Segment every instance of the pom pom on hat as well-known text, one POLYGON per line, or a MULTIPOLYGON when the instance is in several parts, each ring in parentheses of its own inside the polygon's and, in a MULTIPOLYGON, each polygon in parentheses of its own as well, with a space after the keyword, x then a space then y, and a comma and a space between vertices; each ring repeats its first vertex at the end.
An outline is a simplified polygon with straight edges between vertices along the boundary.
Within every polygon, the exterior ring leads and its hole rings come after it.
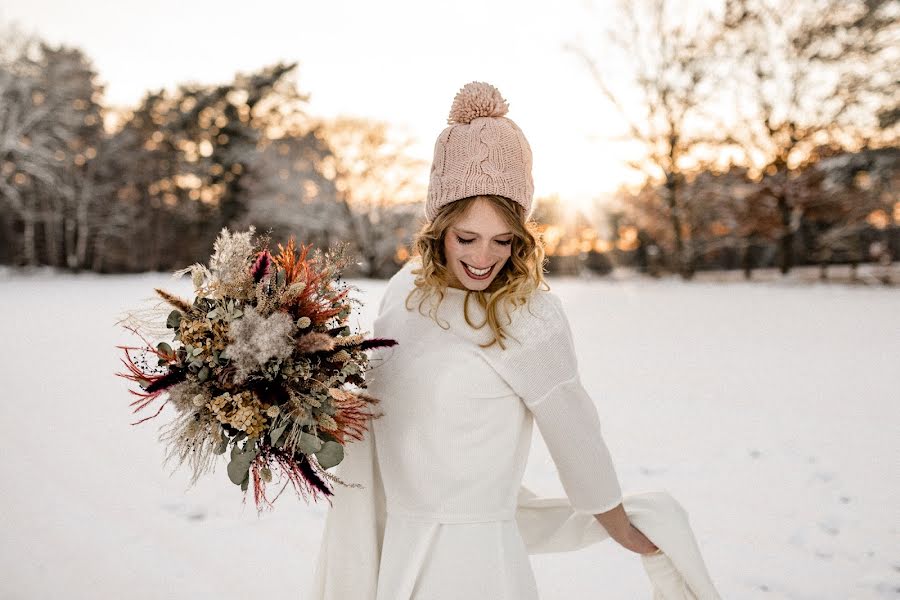
POLYGON ((503 99, 498 89, 489 83, 476 81, 467 84, 461 88, 454 98, 448 119, 448 124, 467 124, 479 117, 500 117, 506 115, 509 109, 507 101, 503 99))

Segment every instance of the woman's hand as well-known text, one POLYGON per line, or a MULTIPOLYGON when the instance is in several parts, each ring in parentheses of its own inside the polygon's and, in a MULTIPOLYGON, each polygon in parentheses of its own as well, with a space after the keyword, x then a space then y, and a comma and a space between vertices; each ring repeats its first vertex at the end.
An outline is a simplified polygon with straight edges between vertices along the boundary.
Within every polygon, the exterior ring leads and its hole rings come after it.
POLYGON ((618 540, 623 547, 639 554, 654 554, 660 549, 655 545, 641 532, 632 524, 625 535, 622 540, 618 540))
POLYGON ((651 541, 630 522, 621 503, 607 512, 595 514, 596 518, 614 540, 622 546, 639 554, 652 554, 660 550, 651 541))

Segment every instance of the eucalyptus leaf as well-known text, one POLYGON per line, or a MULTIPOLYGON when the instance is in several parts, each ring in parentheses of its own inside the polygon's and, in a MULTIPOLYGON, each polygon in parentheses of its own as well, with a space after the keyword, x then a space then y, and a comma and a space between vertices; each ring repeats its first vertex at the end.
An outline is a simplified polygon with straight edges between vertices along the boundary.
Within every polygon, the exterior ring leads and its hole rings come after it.
POLYGON ((230 480, 236 484, 240 484, 248 475, 250 465, 253 459, 248 453, 241 452, 234 456, 227 466, 227 470, 230 480))
POLYGON ((172 355, 173 351, 171 347, 168 343, 164 342, 160 342, 157 346, 158 351, 167 355, 172 355))
POLYGON ((270 440, 273 445, 277 443, 279 439, 287 427, 291 423, 285 419, 285 422, 281 425, 270 432, 270 440))
POLYGON ((224 454, 227 448, 228 442, 228 437, 223 436, 221 441, 213 450, 214 453, 218 455, 224 454))
POLYGON ((208 367, 204 365, 200 370, 198 374, 198 379, 200 382, 204 382, 208 377, 210 371, 208 367))
POLYGON ((168 315, 166 324, 167 328, 178 329, 182 316, 181 312, 177 310, 173 310, 168 315))
POLYGON ((303 432, 301 432, 298 439, 297 446, 298 449, 305 454, 317 453, 322 447, 322 441, 316 436, 303 432))
POLYGON ((326 441, 321 449, 315 453, 317 460, 323 469, 327 469, 340 463, 343 459, 344 455, 344 451, 343 447, 340 443, 332 441, 326 441))
POLYGON ((327 431, 323 430, 319 432, 319 437, 323 439, 323 441, 333 441, 337 442, 338 441, 336 437, 332 434, 327 431))

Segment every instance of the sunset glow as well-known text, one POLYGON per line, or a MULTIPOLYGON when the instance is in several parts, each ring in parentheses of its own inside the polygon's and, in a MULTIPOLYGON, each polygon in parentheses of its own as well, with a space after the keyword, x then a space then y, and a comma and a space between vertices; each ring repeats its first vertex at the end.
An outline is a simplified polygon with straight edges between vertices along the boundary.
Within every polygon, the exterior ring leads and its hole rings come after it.
MULTIPOLYGON (((611 140, 623 133, 616 110, 605 102, 583 66, 562 48, 578 36, 591 37, 611 1, 596 2, 593 12, 582 3, 571 0, 556 4, 551 12, 538 3, 464 1, 448 13, 435 5, 404 0, 381 3, 284 3, 244 13, 239 24, 210 0, 179 4, 165 0, 152 11, 118 11, 112 16, 102 1, 87 0, 78 4, 8 1, 0 11, 0 19, 34 31, 53 42, 79 45, 93 58, 106 90, 107 103, 124 107, 135 106, 146 92, 187 82, 218 83, 230 80, 236 71, 250 71, 279 60, 299 61, 296 78, 299 90, 310 93, 309 114, 322 117, 344 115, 383 120, 417 139, 410 152, 430 164, 435 139, 445 125, 452 97, 466 81, 487 80, 498 87, 510 104, 509 116, 522 128, 533 149, 535 197, 559 193, 564 202, 586 210, 594 197, 637 179, 623 162, 624 143, 611 140), (321 24, 341 21, 341 43, 335 43, 333 30, 321 24), (500 20, 508 26, 501 36, 494 26, 500 20)), ((420 183, 427 186, 427 168, 422 171, 420 183)))

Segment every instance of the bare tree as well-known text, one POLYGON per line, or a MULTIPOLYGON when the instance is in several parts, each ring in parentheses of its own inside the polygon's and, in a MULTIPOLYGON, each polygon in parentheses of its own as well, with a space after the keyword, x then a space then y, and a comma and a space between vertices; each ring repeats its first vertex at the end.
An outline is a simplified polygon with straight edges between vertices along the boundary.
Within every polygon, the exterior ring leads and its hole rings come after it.
POLYGON ((425 193, 419 177, 426 171, 427 163, 409 154, 410 138, 401 136, 389 129, 386 123, 351 117, 339 117, 323 122, 324 135, 332 150, 326 170, 332 174, 336 190, 336 199, 343 215, 343 224, 364 261, 362 272, 365 277, 376 277, 393 269, 395 265, 396 227, 392 228, 387 221, 399 214, 411 214, 410 211, 396 211, 394 205, 420 203, 425 193))
POLYGON ((897 45, 897 0, 726 0, 726 13, 730 45, 735 62, 734 81, 742 91, 735 95, 738 120, 732 136, 744 150, 748 165, 756 172, 775 205, 781 228, 779 235, 779 267, 786 274, 793 265, 795 236, 806 209, 792 191, 798 187, 792 182, 800 170, 817 159, 815 148, 828 143, 856 150, 886 137, 886 129, 897 122, 889 108, 898 106, 898 60, 888 51, 897 45))
POLYGON ((723 39, 724 25, 721 17, 709 11, 684 11, 684 3, 663 0, 620 1, 618 13, 610 21, 604 36, 610 47, 604 49, 602 62, 595 58, 583 44, 567 44, 565 48, 572 51, 583 60, 605 98, 616 107, 624 119, 628 138, 643 145, 642 156, 627 164, 645 175, 649 182, 661 182, 665 217, 671 230, 677 269, 686 278, 693 274, 694 258, 690 240, 691 224, 687 218, 691 199, 682 193, 686 174, 697 169, 709 152, 728 140, 715 135, 718 130, 710 109, 717 92, 716 83, 719 76, 716 49, 723 39), (627 81, 617 83, 611 70, 613 65, 627 70, 627 81))

